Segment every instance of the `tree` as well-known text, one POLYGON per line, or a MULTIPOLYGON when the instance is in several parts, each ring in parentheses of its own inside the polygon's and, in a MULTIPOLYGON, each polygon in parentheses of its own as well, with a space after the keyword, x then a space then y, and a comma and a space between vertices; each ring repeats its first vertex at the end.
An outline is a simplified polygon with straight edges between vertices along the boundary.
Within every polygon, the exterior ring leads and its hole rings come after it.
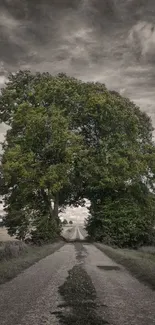
POLYGON ((63 221, 63 224, 64 226, 68 224, 68 222, 65 218, 63 221))
POLYGON ((98 83, 86 83, 67 76, 63 74, 52 76, 47 73, 34 75, 27 71, 21 71, 14 75, 10 76, 9 82, 3 90, 0 99, 0 114, 1 122, 7 123, 10 128, 7 133, 6 141, 3 145, 4 153, 2 161, 2 186, 5 197, 7 214, 6 221, 11 234, 17 233, 22 237, 28 232, 32 222, 37 229, 47 229, 47 234, 52 233, 48 230, 53 228, 56 233, 59 227, 58 210, 68 204, 83 204, 85 197, 91 201, 90 214, 87 223, 88 233, 95 239, 102 240, 121 246, 136 246, 152 241, 154 220, 154 194, 155 148, 152 138, 152 125, 148 116, 129 100, 120 96, 117 92, 107 90, 104 84, 98 83))
POLYGON ((73 225, 73 221, 71 219, 69 222, 70 225, 73 225))
MULTIPOLYGON (((4 154, 2 160, 3 175, 5 179, 5 188, 6 220, 6 225, 11 235, 17 235, 18 238, 25 238, 30 229, 35 227, 32 233, 35 238, 38 236, 37 232, 41 238, 49 239, 54 235, 58 233, 60 228, 60 222, 58 217, 59 207, 65 203, 65 190, 69 190, 71 186, 70 181, 75 157, 81 142, 80 136, 75 134, 69 127, 69 122, 63 111, 56 104, 42 105, 33 106, 31 102, 27 101, 22 101, 20 97, 20 102, 17 106, 12 104, 12 109, 8 121, 11 127, 7 133, 6 140, 3 146, 4 150, 4 154)), ((38 90, 35 96, 35 101, 40 100, 40 105, 42 102, 42 96, 38 90)), ((9 93, 7 87, 5 91, 12 95, 10 87, 15 85, 9 83, 9 93)), ((3 94, 1 99, 9 102, 9 98, 3 94)), ((16 96, 13 103, 18 101, 16 96)), ((43 82, 40 77, 39 82, 43 82)))
POLYGON ((88 219, 87 226, 88 233, 95 239, 107 241, 120 246, 130 246, 135 247, 145 244, 151 244, 153 241, 154 233, 153 229, 155 217, 154 216, 155 203, 154 198, 154 178, 155 146, 152 140, 152 132, 153 130, 150 118, 144 113, 134 104, 127 99, 122 97, 115 92, 108 91, 103 85, 88 83, 83 85, 83 92, 81 95, 81 103, 78 103, 77 115, 74 110, 73 122, 74 126, 82 136, 86 148, 75 162, 75 180, 80 187, 81 195, 88 198, 91 202, 90 215, 88 219))
MULTIPOLYGON (((83 173, 86 180, 86 190, 87 196, 91 202, 90 215, 87 221, 87 230, 90 236, 97 240, 101 240, 105 242, 120 246, 129 246, 136 247, 140 245, 152 243, 154 235, 153 229, 155 216, 154 215, 155 204, 154 197, 154 169, 155 147, 152 138, 152 127, 150 119, 143 113, 131 102, 113 93, 105 92, 101 99, 97 96, 92 98, 89 107, 87 102, 88 112, 85 117, 90 120, 84 124, 85 132, 85 142, 88 149, 89 162, 85 162, 86 169, 84 169, 80 161, 79 163, 83 179, 83 173)), ((81 124, 85 118, 81 117, 81 124)))

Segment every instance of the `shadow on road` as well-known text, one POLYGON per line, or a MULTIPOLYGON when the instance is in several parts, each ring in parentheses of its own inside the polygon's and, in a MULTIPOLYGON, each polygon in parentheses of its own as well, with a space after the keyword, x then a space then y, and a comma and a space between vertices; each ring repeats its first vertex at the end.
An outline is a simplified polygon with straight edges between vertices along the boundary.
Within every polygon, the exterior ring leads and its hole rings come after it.
POLYGON ((77 249, 77 265, 72 268, 69 272, 68 276, 65 283, 59 288, 59 292, 63 299, 64 303, 58 306, 58 311, 51 314, 56 315, 59 320, 60 324, 65 325, 103 325, 109 323, 101 317, 98 312, 99 305, 98 307, 96 300, 96 292, 90 277, 82 266, 78 263, 83 257, 84 252, 82 248, 78 244, 77 249))

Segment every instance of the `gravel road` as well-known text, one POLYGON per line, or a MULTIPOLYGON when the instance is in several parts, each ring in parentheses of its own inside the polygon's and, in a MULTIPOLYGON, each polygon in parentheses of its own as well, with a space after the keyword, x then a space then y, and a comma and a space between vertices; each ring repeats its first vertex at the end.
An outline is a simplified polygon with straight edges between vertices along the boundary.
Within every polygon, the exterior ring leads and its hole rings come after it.
MULTIPOLYGON (((115 263, 93 245, 80 242, 66 244, 51 255, 37 263, 9 282, 0 286, 0 325, 101 325, 105 324, 116 325, 151 325, 155 324, 155 292, 145 286, 133 277, 121 266, 115 263)), ((77 237, 82 236, 80 228, 76 228, 77 237)))
POLYGON ((82 226, 79 226, 75 225, 77 226, 68 227, 64 227, 63 231, 62 232, 62 236, 68 240, 71 241, 75 241, 76 239, 81 240, 85 240, 85 239, 87 235, 87 233, 82 226))

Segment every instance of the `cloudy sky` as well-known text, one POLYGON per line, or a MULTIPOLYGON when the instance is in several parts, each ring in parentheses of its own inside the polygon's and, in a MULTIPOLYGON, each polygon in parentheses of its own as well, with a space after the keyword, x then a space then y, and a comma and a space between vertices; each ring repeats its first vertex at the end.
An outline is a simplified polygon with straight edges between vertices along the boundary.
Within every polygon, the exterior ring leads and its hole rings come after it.
MULTIPOLYGON (((118 90, 122 95, 130 97, 134 101, 145 111, 150 115, 155 127, 155 93, 154 89, 155 83, 155 0, 32 0, 0 0, 0 86, 2 86, 8 71, 16 71, 19 69, 30 69, 34 71, 47 71, 52 73, 65 72, 84 80, 102 81, 106 84, 108 88, 118 90)), ((0 134, 0 140, 2 139, 5 131, 5 125, 1 125, 0 134)))
POLYGON ((62 220, 66 218, 67 220, 71 220, 75 223, 83 223, 83 222, 88 215, 87 205, 89 208, 89 204, 88 200, 85 207, 77 207, 79 208, 71 207, 67 207, 65 211, 63 212, 65 213, 61 213, 60 216, 62 220))

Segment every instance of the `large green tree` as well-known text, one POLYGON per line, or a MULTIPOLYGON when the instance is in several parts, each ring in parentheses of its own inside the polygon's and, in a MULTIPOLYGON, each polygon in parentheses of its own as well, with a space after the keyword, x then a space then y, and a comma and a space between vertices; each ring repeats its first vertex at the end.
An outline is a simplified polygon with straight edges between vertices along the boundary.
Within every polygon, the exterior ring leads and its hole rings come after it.
POLYGON ((147 115, 143 113, 132 103, 128 100, 121 97, 118 94, 105 91, 105 94, 99 95, 90 97, 90 103, 87 99, 88 111, 86 116, 90 121, 84 124, 85 132, 86 144, 90 151, 90 156, 93 158, 89 160, 85 176, 87 179, 87 194, 91 202, 90 215, 88 219, 87 226, 88 233, 95 239, 121 246, 136 246, 144 244, 151 244, 153 240, 154 213, 155 209, 154 192, 154 174, 155 148, 152 139, 152 127, 151 122, 147 115))
POLYGON ((67 76, 63 74, 52 76, 48 73, 32 75, 29 71, 20 71, 16 74, 10 76, 8 83, 2 91, 0 99, 0 115, 1 121, 9 125, 10 129, 7 133, 6 141, 3 146, 4 152, 2 163, 3 177, 8 215, 7 220, 11 232, 19 231, 19 225, 23 232, 23 223, 28 227, 31 218, 43 228, 42 223, 48 224, 47 220, 58 220, 57 216, 59 207, 68 203, 82 204, 85 197, 91 201, 90 214, 87 224, 88 233, 94 238, 122 246, 134 246, 152 241, 152 231, 154 223, 154 174, 155 148, 152 138, 152 125, 149 117, 130 101, 117 93, 106 89, 105 85, 98 83, 86 83, 67 76), (54 202, 53 209, 50 201, 54 202))
MULTIPOLYGON (((18 99, 17 94, 12 103, 12 109, 8 108, 8 112, 9 117, 7 121, 10 127, 7 133, 3 147, 4 151, 2 162, 3 175, 5 180, 5 190, 2 191, 5 195, 6 213, 6 224, 11 235, 15 234, 20 238, 24 238, 34 227, 33 235, 41 237, 43 239, 49 239, 60 231, 60 222, 58 216, 59 208, 64 204, 72 190, 71 177, 76 156, 81 147, 81 137, 73 132, 69 127, 69 120, 64 112, 54 101, 46 105, 42 105, 42 95, 38 90, 36 93, 37 101, 36 105, 26 98, 21 100, 22 92, 20 95, 20 103, 16 104, 18 99)), ((3 93, 1 99, 7 104, 13 92, 14 82, 10 90, 10 82, 5 90, 6 97, 3 93)), ((18 89, 18 83, 20 79, 17 78, 16 89, 18 89)), ((41 78, 37 82, 42 83, 41 78)), ((23 79, 26 74, 23 73, 23 79)))

